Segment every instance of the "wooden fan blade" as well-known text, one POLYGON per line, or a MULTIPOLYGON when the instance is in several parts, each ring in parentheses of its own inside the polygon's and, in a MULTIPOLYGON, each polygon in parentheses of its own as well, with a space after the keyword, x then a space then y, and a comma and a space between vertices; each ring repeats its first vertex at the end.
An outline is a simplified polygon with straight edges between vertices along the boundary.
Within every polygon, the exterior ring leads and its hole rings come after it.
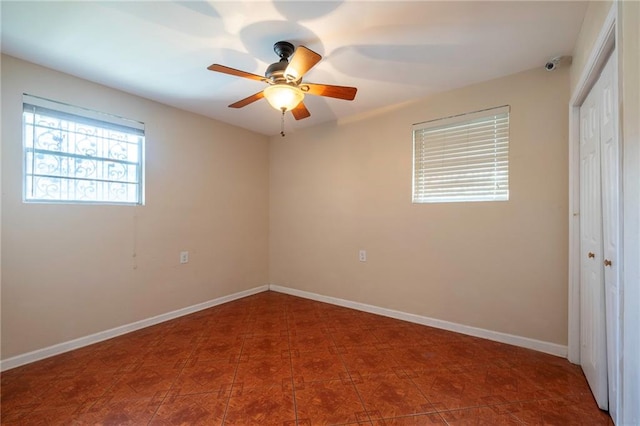
POLYGON ((353 87, 337 86, 321 84, 306 83, 302 85, 301 84, 301 88, 308 87, 307 93, 320 96, 329 97, 346 100, 352 100, 356 97, 357 88, 353 87))
POLYGON ((243 71, 232 68, 218 64, 213 64, 207 68, 209 70, 227 74, 240 77, 246 78, 259 81, 265 81, 265 77, 243 71))
POLYGON ((241 108, 263 98, 264 98, 264 93, 265 92, 261 91, 241 100, 229 105, 230 108, 241 108))
POLYGON ((311 115, 310 113, 302 101, 291 111, 296 120, 300 120, 308 117, 311 115))
POLYGON ((321 60, 321 55, 303 46, 298 46, 285 71, 285 76, 291 76, 296 80, 300 78, 321 60))

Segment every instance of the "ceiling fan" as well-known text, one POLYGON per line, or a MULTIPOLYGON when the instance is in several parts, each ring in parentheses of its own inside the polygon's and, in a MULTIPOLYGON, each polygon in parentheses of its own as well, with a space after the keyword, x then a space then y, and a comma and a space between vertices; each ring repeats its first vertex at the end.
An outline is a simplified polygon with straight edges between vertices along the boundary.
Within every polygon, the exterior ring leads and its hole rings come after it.
POLYGON ((274 51, 280 57, 279 61, 268 66, 264 77, 259 75, 239 70, 218 64, 214 64, 208 67, 209 70, 231 75, 264 82, 270 85, 263 90, 228 106, 232 108, 241 108, 265 97, 274 108, 282 112, 283 116, 286 111, 291 111, 297 121, 311 116, 303 101, 305 94, 321 96, 347 100, 354 100, 358 88, 352 87, 330 85, 302 82, 302 77, 322 59, 321 55, 303 46, 294 47, 290 42, 280 41, 274 44, 274 51))

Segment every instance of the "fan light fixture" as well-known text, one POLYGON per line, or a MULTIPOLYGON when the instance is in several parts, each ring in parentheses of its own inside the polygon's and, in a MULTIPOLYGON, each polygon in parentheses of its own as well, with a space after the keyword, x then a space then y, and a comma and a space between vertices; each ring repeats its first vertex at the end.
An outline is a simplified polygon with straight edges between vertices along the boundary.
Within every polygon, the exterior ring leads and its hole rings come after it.
POLYGON ((270 84, 263 90, 229 105, 230 108, 242 108, 265 97, 273 108, 281 112, 281 135, 285 136, 284 130, 285 112, 290 110, 297 121, 311 116, 303 101, 305 94, 348 100, 354 100, 357 91, 356 87, 338 86, 302 82, 303 76, 321 60, 322 56, 304 46, 295 47, 291 43, 284 41, 274 43, 274 51, 281 60, 269 65, 263 76, 244 71, 218 64, 213 64, 208 67, 209 70, 270 84))
POLYGON ((279 111, 290 111, 300 104, 304 97, 303 91, 297 87, 286 84, 275 84, 264 89, 264 96, 272 107, 279 111))

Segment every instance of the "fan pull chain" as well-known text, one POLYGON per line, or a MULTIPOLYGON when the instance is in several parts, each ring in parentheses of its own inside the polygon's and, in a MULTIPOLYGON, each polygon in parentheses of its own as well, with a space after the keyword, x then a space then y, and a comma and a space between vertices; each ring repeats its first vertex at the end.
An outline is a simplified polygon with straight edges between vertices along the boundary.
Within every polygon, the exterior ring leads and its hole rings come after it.
POLYGON ((285 113, 286 109, 284 108, 282 108, 281 125, 281 131, 280 133, 282 137, 285 137, 284 127, 285 113))

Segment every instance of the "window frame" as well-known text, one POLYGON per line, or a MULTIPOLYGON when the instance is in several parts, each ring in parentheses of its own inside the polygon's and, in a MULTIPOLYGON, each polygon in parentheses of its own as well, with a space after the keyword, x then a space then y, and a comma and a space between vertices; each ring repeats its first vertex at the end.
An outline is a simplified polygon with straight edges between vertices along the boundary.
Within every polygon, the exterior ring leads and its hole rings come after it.
MULTIPOLYGON (((118 116, 60 102, 24 93, 22 101, 22 202, 29 204, 62 204, 95 205, 139 206, 145 204, 145 143, 146 139, 144 123, 118 116), (61 119, 76 124, 80 124, 99 129, 110 129, 131 135, 137 136, 136 150, 137 161, 130 161, 102 156, 93 157, 85 154, 79 154, 69 150, 59 152, 65 153, 57 158, 94 159, 101 167, 110 162, 136 166, 135 181, 129 183, 135 185, 135 195, 136 201, 120 201, 112 199, 98 200, 84 200, 77 197, 73 198, 60 199, 30 196, 28 189, 28 180, 32 179, 31 186, 36 176, 33 169, 29 174, 29 153, 34 157, 37 151, 34 138, 32 147, 27 146, 27 130, 31 125, 35 134, 35 117, 39 114, 46 116, 48 112, 50 118, 61 119), (31 113, 34 119, 33 123, 27 123, 27 116, 31 113)), ((61 181, 76 182, 82 180, 94 182, 113 183, 126 183, 115 180, 95 179, 78 177, 77 173, 59 176, 61 181)), ((97 137, 104 144, 105 136, 97 137)), ((65 134, 73 133, 67 129, 65 134)))
MULTIPOLYGON (((510 196, 509 187, 510 105, 504 105, 477 111, 418 123, 412 125, 412 204, 421 204, 471 202, 489 202, 508 201, 510 196), (454 129, 466 126, 473 128, 473 124, 495 122, 501 119, 507 122, 503 131, 506 135, 506 141, 500 142, 495 134, 493 144, 495 153, 493 162, 497 165, 499 157, 505 157, 505 164, 502 171, 506 174, 506 191, 503 187, 500 191, 494 190, 494 195, 487 194, 483 195, 470 193, 465 195, 461 189, 455 194, 438 195, 433 193, 429 195, 427 190, 418 190, 417 176, 420 172, 424 173, 429 171, 428 167, 419 165, 420 161, 424 162, 426 155, 420 151, 418 155, 417 143, 425 145, 424 141, 417 142, 419 132, 432 133, 451 131, 446 137, 453 137, 454 129), (504 145, 503 151, 498 152, 499 145, 504 145)), ((449 160, 468 161, 469 157, 464 155, 452 156, 446 153, 447 143, 442 141, 442 149, 437 155, 441 155, 441 160, 449 160)), ((501 182, 495 176, 493 180, 487 179, 487 182, 501 182)), ((455 175, 460 176, 465 172, 460 172, 455 175)), ((430 171, 437 171, 437 166, 430 171)), ((428 178, 422 178, 423 183, 428 178)), ((464 190, 464 185, 460 185, 464 190)))

